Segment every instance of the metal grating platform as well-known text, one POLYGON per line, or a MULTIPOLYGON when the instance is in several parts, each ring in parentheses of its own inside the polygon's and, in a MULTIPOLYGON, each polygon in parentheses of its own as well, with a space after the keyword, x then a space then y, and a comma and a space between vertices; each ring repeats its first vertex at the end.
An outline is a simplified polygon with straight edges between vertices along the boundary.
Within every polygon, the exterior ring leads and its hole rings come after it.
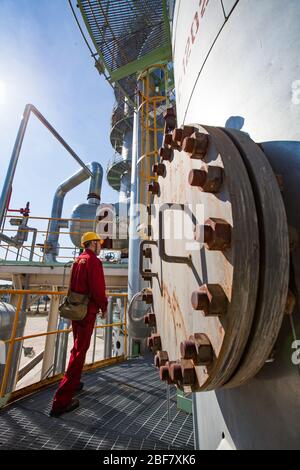
POLYGON ((84 390, 77 394, 80 401, 79 408, 58 418, 50 418, 49 413, 56 385, 21 400, 0 411, 0 449, 55 449, 59 450, 76 449, 110 450, 163 449, 193 450, 194 445, 192 416, 176 409, 176 388, 171 388, 170 397, 171 422, 167 418, 166 391, 165 385, 160 381, 155 367, 146 359, 137 359, 84 374, 83 378, 85 385, 84 390))

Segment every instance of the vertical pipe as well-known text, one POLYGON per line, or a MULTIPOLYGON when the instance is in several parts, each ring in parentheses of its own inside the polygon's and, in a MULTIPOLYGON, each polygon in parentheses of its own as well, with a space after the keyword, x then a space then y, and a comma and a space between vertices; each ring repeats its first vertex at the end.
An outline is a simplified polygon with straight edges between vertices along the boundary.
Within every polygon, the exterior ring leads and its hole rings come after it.
POLYGON ((17 165, 24 137, 30 114, 31 109, 30 105, 26 105, 22 119, 19 128, 16 140, 14 146, 8 169, 6 175, 0 199, 0 226, 2 226, 3 221, 8 202, 17 165))
MULTIPOLYGON (((110 358, 112 354, 112 327, 105 327, 104 351, 104 359, 110 358)), ((108 309, 107 313, 106 324, 112 324, 113 320, 113 298, 109 296, 108 301, 108 309)))
MULTIPOLYGON (((57 335, 54 334, 46 336, 43 361, 41 375, 41 380, 48 377, 50 371, 53 364, 54 355, 56 338, 57 335)), ((57 326, 58 317, 59 295, 51 295, 50 306, 49 312, 47 332, 54 331, 56 330, 57 326)), ((53 292, 58 290, 58 286, 53 286, 52 288, 53 292)))
POLYGON ((98 316, 96 316, 94 331, 93 345, 92 362, 93 364, 95 361, 95 356, 96 344, 97 334, 97 330, 96 326, 98 326, 98 316))
POLYGON ((124 300, 124 320, 123 318, 124 324, 124 352, 125 358, 127 358, 128 352, 128 347, 127 340, 128 342, 127 327, 127 303, 128 305, 127 297, 125 297, 124 300))

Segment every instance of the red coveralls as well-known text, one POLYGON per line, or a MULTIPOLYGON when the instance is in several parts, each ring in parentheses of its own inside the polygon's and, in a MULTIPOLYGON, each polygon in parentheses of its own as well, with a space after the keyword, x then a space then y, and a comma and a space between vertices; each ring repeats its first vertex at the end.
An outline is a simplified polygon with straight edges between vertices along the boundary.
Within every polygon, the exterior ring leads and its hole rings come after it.
POLYGON ((90 300, 88 305, 87 314, 83 320, 77 321, 72 321, 72 325, 74 340, 74 345, 71 351, 69 364, 64 376, 54 397, 52 409, 56 410, 64 408, 70 404, 73 395, 79 385, 82 370, 85 360, 86 353, 88 349, 95 322, 96 316, 100 309, 106 313, 108 301, 105 292, 106 288, 102 264, 100 260, 92 250, 86 249, 75 261, 72 269, 71 286, 71 290, 77 293, 90 295, 90 300))

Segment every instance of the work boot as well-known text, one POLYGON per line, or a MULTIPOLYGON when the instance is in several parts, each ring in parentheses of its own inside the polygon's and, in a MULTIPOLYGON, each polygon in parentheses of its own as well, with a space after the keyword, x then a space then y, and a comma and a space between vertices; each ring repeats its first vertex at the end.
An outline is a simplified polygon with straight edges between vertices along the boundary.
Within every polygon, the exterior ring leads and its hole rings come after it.
POLYGON ((76 388, 75 392, 78 392, 82 390, 84 386, 84 383, 82 382, 80 382, 76 388))
POLYGON ((72 411, 78 407, 79 407, 79 403, 80 404, 78 399, 72 399, 70 403, 67 406, 63 408, 51 409, 50 414, 51 417, 57 417, 63 414, 64 413, 72 411))

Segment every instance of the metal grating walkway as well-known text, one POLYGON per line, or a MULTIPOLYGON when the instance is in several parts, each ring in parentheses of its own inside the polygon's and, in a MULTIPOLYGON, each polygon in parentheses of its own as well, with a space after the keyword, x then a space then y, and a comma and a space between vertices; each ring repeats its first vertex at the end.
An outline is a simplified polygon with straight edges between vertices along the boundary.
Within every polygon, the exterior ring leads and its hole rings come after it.
POLYGON ((193 450, 194 441, 192 416, 176 409, 176 389, 171 387, 171 422, 167 421, 166 392, 165 385, 160 381, 155 367, 146 359, 137 359, 83 374, 85 389, 76 395, 81 402, 79 408, 58 418, 50 418, 49 413, 56 385, 14 403, 0 411, 0 449, 55 449, 59 450, 76 449, 110 450, 163 449, 193 450))

